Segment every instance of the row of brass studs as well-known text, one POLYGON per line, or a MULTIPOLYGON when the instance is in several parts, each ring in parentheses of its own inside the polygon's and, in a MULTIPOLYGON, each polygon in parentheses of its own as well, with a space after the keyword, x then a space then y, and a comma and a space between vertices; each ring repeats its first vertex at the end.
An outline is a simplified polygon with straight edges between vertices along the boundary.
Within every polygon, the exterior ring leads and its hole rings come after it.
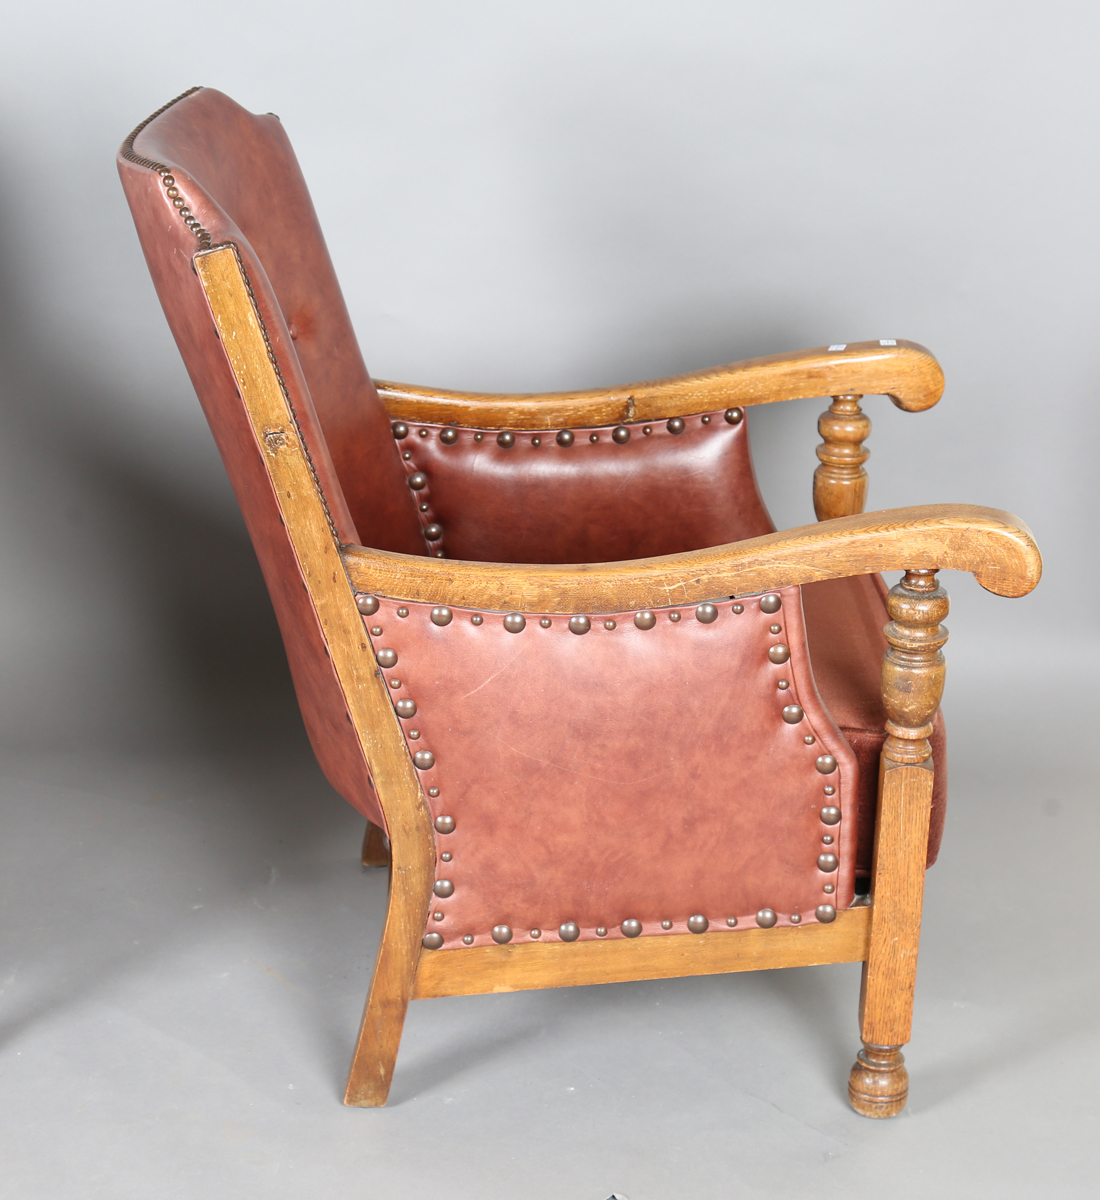
MULTIPOLYGON (((575 922, 569 921, 559 926, 558 935, 560 941, 570 943, 578 941, 581 930, 575 922)), ((755 916, 757 926, 765 929, 774 927, 778 921, 778 914, 772 908, 763 908, 755 916)), ((513 940, 513 930, 507 924, 498 924, 491 929, 492 941, 498 944, 507 944, 513 940)), ((711 925, 708 918, 700 913, 688 918, 687 927, 692 934, 706 933, 711 925)), ((636 919, 626 919, 619 927, 624 937, 634 939, 643 933, 642 923, 636 919)), ((837 917, 835 906, 822 903, 814 912, 819 923, 831 923, 837 917)), ((424 934, 422 945, 427 949, 441 949, 444 943, 444 937, 436 931, 424 934)), ((450 896, 454 887, 447 881, 437 881, 436 894, 450 896), (446 885, 451 890, 440 892, 438 883, 446 885)), ((528 931, 532 940, 541 940, 543 930, 535 928, 528 931)), ((594 932, 600 939, 607 936, 609 928, 599 925, 594 932)), ((803 919, 800 913, 792 913, 789 919, 792 925, 799 925, 803 919)), ((731 929, 738 925, 738 917, 728 917, 724 922, 731 929)), ((473 934, 465 934, 462 939, 465 945, 471 945, 475 939, 473 934)), ((663 930, 671 930, 674 922, 666 919, 661 922, 663 930)), ((442 913, 435 913, 435 919, 442 919, 442 913)))
MULTIPOLYGON (((826 874, 834 874, 839 868, 839 860, 835 853, 829 851, 818 854, 817 869, 826 874)), ((815 766, 820 774, 833 774, 839 766, 835 756, 826 753, 816 757, 815 766)), ((804 718, 805 712, 797 703, 784 706, 781 714, 784 721, 790 724, 799 724, 804 718)), ((775 644, 768 649, 770 662, 781 665, 790 659, 790 650, 785 644, 775 644)), ((768 614, 778 612, 782 604, 781 597, 776 594, 769 594, 761 597, 760 608, 768 614)), ((824 904, 817 909, 818 920, 826 923, 835 919, 836 911, 832 905, 824 904)), ((835 825, 840 819, 840 811, 835 806, 828 808, 829 820, 825 816, 826 810, 822 809, 822 820, 829 825, 835 825)), ((835 884, 829 882, 823 887, 826 894, 832 894, 835 890, 835 884)), ((834 836, 827 833, 823 838, 824 844, 832 846, 834 836)), ((781 633, 781 626, 775 624, 770 627, 770 632, 774 635, 781 633)), ((807 735, 803 740, 807 746, 815 744, 815 737, 807 735)), ((789 680, 779 680, 778 687, 782 690, 789 688, 789 680)), ((828 795, 835 794, 835 787, 830 785, 825 788, 828 795)))
MULTIPOLYGON (((612 429, 611 438, 616 444, 624 445, 631 440, 632 426, 621 424, 612 429)), ((564 429, 557 432, 554 439, 557 445, 563 448, 574 446, 577 437, 572 430, 564 429)), ((458 439, 458 430, 453 424, 439 431, 439 441, 445 445, 454 445, 458 439)), ((496 441, 501 448, 510 449, 516 444, 517 435, 510 431, 502 431, 497 434, 496 441)), ((684 418, 674 417, 666 422, 665 429, 673 435, 680 435, 687 427, 684 418)), ((730 408, 724 411, 724 420, 735 427, 743 421, 744 415, 742 408, 730 408)), ((395 421, 391 427, 395 439, 403 440, 411 433, 408 424, 402 421, 395 421)), ((641 426, 642 435, 649 436, 653 431, 653 425, 647 424, 641 426)), ((542 437, 534 434, 530 440, 534 447, 542 446, 542 437)), ((593 443, 600 441, 599 433, 594 431, 589 434, 589 441, 593 443)), ((711 415, 703 415, 700 419, 703 425, 711 424, 711 415)), ((429 429, 422 428, 418 431, 421 438, 430 436, 429 429)), ((482 441, 485 435, 480 431, 474 434, 474 441, 482 441)))

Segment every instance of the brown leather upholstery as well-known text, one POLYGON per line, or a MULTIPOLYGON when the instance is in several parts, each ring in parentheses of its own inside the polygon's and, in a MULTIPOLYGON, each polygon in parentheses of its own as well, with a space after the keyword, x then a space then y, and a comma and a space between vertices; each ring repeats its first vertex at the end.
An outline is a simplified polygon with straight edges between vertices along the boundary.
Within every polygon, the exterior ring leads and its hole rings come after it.
MULTIPOLYGON (((784 593, 784 634, 794 653, 786 697, 770 686, 777 669, 757 654, 760 611, 734 618, 727 599, 714 626, 685 619, 639 632, 628 615, 578 638, 555 617, 545 632, 532 617, 521 636, 502 631, 499 613, 477 628, 463 614, 441 631, 414 605, 404 621, 385 602, 386 630, 403 666, 394 676, 417 695, 422 743, 437 746, 441 812, 465 806, 455 853, 456 892, 443 923, 449 938, 468 928, 480 939, 490 923, 576 921, 586 931, 633 916, 654 933, 666 917, 679 929, 692 911, 741 919, 762 905, 808 915, 822 898, 808 847, 820 835, 807 786, 821 786, 803 728, 840 760, 845 817, 837 904, 848 902, 854 873, 869 870, 882 717, 877 694, 885 610, 875 581, 853 580, 807 587, 805 635, 797 590, 784 593), (796 696, 807 714, 805 726, 788 726, 775 713, 796 696), (834 712, 850 748, 817 698, 804 645, 808 637, 823 698, 834 712), (551 863, 558 882, 545 892, 551 863)), ((277 118, 250 114, 219 93, 201 89, 155 117, 120 155, 119 168, 158 293, 226 465, 271 593, 311 743, 332 786, 373 822, 383 823, 367 770, 249 423, 190 260, 202 244, 232 242, 238 249, 340 540, 416 555, 428 551, 422 525, 440 523, 444 553, 483 561, 550 562, 604 561, 702 547, 771 530, 753 475, 745 423, 732 427, 717 413, 689 418, 683 434, 634 426, 627 444, 613 442, 610 430, 576 431, 572 447, 558 446, 554 430, 522 436, 507 450, 491 434, 461 429, 450 446, 433 426, 396 442, 361 358, 301 174, 277 118), (418 470, 427 478, 418 492, 406 480, 418 470)), ((932 860, 942 826, 944 789, 942 722, 937 718, 932 860)))
POLYGON ((718 412, 688 417, 680 434, 671 433, 664 422, 629 426, 629 441, 617 444, 610 428, 570 430, 572 443, 563 447, 556 439, 557 430, 516 434, 509 448, 498 444, 496 432, 415 424, 399 442, 408 473, 427 476, 417 500, 429 507, 422 520, 443 530, 432 546, 450 557, 480 561, 543 563, 611 561, 653 556, 731 542, 773 531, 773 526, 759 494, 748 444, 747 417, 732 425, 718 412))
MULTIPOLYGON (((324 772, 335 788, 371 820, 382 821, 359 744, 350 725, 341 687, 327 655, 315 612, 304 588, 253 431, 191 262, 201 243, 181 218, 156 164, 171 170, 171 186, 212 242, 235 242, 251 282, 341 541, 358 541, 358 531, 345 502, 276 293, 248 237, 198 180, 223 193, 267 253, 276 277, 282 279, 288 304, 307 287, 312 270, 320 280, 317 307, 335 321, 344 313, 320 236, 292 154, 275 117, 254 117, 219 93, 204 89, 176 103, 137 134, 132 153, 145 161, 133 162, 125 146, 118 159, 120 174, 157 292, 226 466, 272 598, 309 737, 324 772), (246 198, 246 181, 255 188, 255 196, 246 198), (246 159, 247 171, 239 170, 240 155, 246 159)), ((374 455, 380 480, 388 460, 392 481, 373 526, 380 544, 387 536, 409 551, 424 546, 386 420, 373 420, 381 432, 374 455)), ((358 352, 352 347, 340 358, 351 379, 358 352)))
POLYGON ((438 879, 446 881, 434 902, 427 930, 442 933, 446 946, 489 943, 494 926, 508 925, 515 941, 556 940, 562 923, 577 923, 581 938, 620 937, 623 920, 640 920, 645 934, 686 933, 689 916, 704 915, 714 930, 752 925, 760 909, 772 908, 782 924, 813 922, 818 904, 846 907, 853 898, 854 857, 849 845, 854 823, 823 824, 819 811, 829 804, 847 812, 856 760, 816 694, 806 651, 799 588, 788 588, 777 613, 763 612, 758 597, 716 603, 718 618, 704 624, 694 608, 656 610, 656 626, 640 630, 629 613, 593 616, 587 634, 572 633, 567 616, 527 617, 524 629, 509 633, 500 614, 455 609, 448 625, 433 624, 430 605, 385 601, 366 622, 375 648, 396 651, 393 697, 416 702, 416 712, 402 721, 411 752, 428 751, 435 759, 421 774, 433 816, 453 818, 454 831, 437 837, 438 879), (773 664, 767 651, 778 643, 790 647, 789 661, 773 664), (841 870, 821 871, 821 853, 838 853, 841 870), (818 756, 832 754, 840 765, 827 775, 817 769, 818 756), (806 714, 792 725, 782 715, 793 704, 806 714))

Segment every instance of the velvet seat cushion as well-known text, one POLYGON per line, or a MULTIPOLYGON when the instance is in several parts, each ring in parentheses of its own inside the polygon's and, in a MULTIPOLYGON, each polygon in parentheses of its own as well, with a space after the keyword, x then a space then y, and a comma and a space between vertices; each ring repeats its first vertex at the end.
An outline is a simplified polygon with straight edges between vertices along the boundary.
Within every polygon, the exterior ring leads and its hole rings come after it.
MULTIPOLYGON (((885 605, 886 587, 876 574, 804 584, 802 591, 808 644, 816 683, 824 701, 856 755, 859 766, 859 782, 857 798, 857 875, 870 875, 873 845, 880 753, 885 737, 880 675, 882 655, 888 647, 882 629, 889 619, 885 605)), ((935 773, 927 863, 931 866, 938 854, 945 818, 947 778, 946 738, 942 714, 936 713, 931 740, 935 773)))

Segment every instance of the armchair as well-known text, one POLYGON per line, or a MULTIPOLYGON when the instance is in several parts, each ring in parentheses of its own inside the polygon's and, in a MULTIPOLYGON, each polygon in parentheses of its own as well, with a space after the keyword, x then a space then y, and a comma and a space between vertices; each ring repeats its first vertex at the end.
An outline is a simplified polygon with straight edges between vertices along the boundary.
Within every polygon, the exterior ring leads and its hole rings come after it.
POLYGON ((900 340, 836 346, 615 389, 542 395, 481 396, 371 381, 360 357, 301 174, 277 118, 253 116, 216 91, 195 88, 144 122, 121 147, 118 167, 161 301, 223 456, 272 596, 310 740, 331 784, 369 820, 364 860, 390 862, 390 901, 345 1096, 349 1105, 384 1105, 410 999, 849 961, 863 962, 859 1054, 848 1085, 852 1106, 867 1116, 891 1116, 903 1107, 924 876, 942 830, 944 735, 939 713, 948 602, 936 572, 966 569, 994 594, 1022 596, 1038 583, 1041 559, 1026 527, 1011 515, 975 506, 939 505, 864 514, 867 421, 858 401, 872 392, 916 412, 939 399, 943 375, 927 350, 900 340), (748 448, 746 408, 758 403, 829 394, 813 494, 820 524, 775 533, 757 489, 748 448), (887 594, 878 571, 906 572, 887 594))

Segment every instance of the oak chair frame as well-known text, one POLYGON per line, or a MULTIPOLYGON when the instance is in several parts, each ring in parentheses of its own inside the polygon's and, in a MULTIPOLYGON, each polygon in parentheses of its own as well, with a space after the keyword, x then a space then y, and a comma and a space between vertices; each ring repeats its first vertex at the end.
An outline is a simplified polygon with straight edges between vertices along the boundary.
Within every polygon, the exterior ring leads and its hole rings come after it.
POLYGON ((363 860, 391 866, 388 909, 347 1085, 346 1104, 378 1107, 386 1102, 408 1003, 411 999, 858 961, 863 963, 860 1014, 861 1049, 850 1076, 849 1095, 856 1112, 875 1117, 894 1116, 905 1104, 908 1082, 900 1047, 909 1041, 933 778, 928 738, 943 689, 946 595, 936 579, 938 569, 970 570, 985 589, 1004 596, 1023 596, 1038 583, 1042 563, 1028 528, 1008 513, 976 506, 933 505, 862 514, 866 485, 863 442, 871 425, 858 406, 863 393, 888 394, 900 408, 917 412, 937 402, 943 377, 933 356, 913 343, 867 343, 762 359, 677 378, 589 392, 493 396, 379 383, 379 391, 393 419, 506 430, 594 426, 615 422, 667 419, 717 408, 823 395, 835 397, 819 424, 824 440, 813 487, 818 524, 707 549, 637 561, 565 566, 490 564, 410 556, 336 543, 315 472, 234 245, 202 249, 193 259, 313 604, 383 811, 387 837, 369 826, 363 860), (888 597, 889 624, 882 678, 888 737, 883 748, 870 894, 826 924, 595 942, 514 944, 421 952, 436 870, 431 815, 376 661, 365 636, 358 601, 365 595, 508 612, 592 613, 696 603, 826 579, 891 570, 907 572, 888 597))

